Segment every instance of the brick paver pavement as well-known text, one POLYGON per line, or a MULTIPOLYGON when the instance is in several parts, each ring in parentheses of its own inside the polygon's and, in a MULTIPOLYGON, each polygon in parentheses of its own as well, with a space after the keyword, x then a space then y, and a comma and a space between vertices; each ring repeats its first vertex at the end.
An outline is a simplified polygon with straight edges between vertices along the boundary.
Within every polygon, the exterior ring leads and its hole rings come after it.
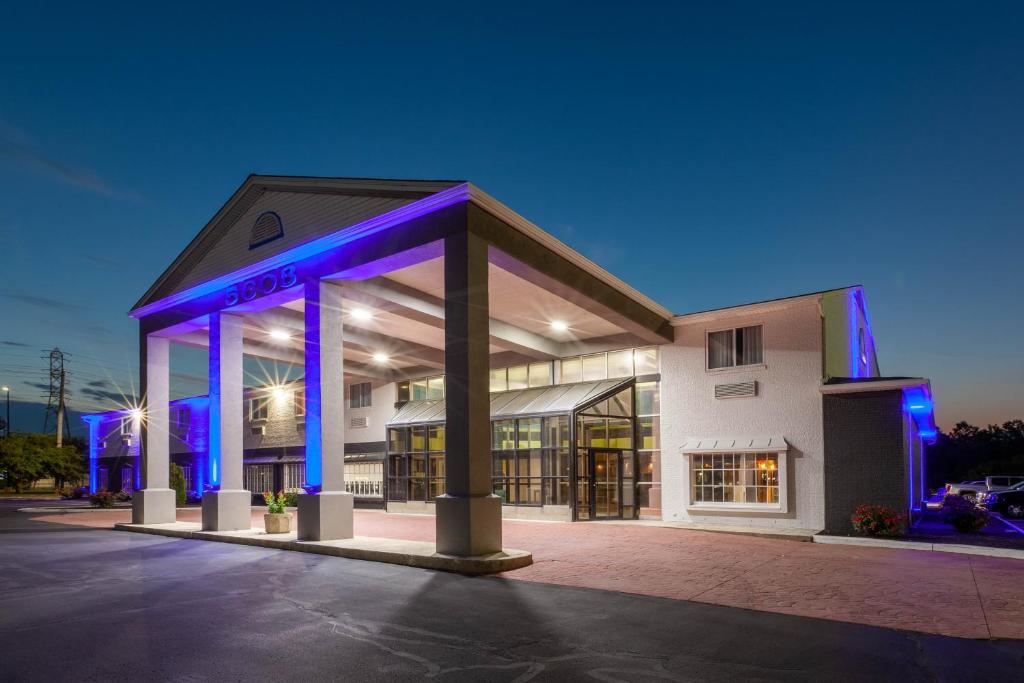
MULTIPOLYGON (((504 521, 504 546, 532 551, 535 562, 529 567, 501 574, 502 578, 639 594, 962 637, 1024 639, 1024 562, 1012 559, 879 548, 818 544, 657 527, 584 523, 504 521)), ((357 510, 355 523, 357 535, 425 541, 434 540, 434 517, 357 510)), ((50 522, 109 527, 116 521, 128 521, 131 512, 121 510, 40 516, 50 522)), ((179 521, 199 521, 199 509, 179 510, 179 521)), ((262 526, 262 514, 253 512, 254 526, 262 526)))

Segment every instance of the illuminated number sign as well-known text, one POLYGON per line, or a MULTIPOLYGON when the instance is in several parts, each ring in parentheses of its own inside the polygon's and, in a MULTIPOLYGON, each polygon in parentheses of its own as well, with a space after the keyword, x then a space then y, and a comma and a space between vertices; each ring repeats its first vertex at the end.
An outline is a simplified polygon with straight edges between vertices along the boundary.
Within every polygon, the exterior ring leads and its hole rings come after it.
POLYGON ((288 265, 262 274, 237 285, 233 285, 225 290, 225 305, 230 307, 240 303, 250 301, 258 297, 270 294, 281 289, 288 289, 297 283, 296 269, 295 265, 288 265))

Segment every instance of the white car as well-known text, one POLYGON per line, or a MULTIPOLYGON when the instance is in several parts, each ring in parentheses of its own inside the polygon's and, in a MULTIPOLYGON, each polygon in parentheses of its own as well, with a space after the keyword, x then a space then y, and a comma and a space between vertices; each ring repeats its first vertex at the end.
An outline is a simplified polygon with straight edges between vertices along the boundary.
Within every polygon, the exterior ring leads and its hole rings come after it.
POLYGON ((956 484, 946 484, 946 494, 956 494, 980 502, 989 493, 1005 491, 1023 482, 1024 476, 989 476, 982 480, 975 480, 963 482, 956 484))

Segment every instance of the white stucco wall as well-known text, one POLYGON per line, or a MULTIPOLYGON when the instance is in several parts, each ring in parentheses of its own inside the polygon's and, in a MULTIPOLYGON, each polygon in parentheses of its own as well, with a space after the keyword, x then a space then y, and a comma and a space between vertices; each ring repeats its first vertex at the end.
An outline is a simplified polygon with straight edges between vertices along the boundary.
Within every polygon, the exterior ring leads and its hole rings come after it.
POLYGON ((397 395, 395 382, 372 387, 371 406, 367 408, 349 408, 348 389, 346 385, 346 424, 345 439, 346 443, 378 442, 386 439, 385 426, 387 422, 396 412, 394 407, 397 395), (352 418, 365 417, 369 420, 366 428, 354 428, 350 426, 352 418))
POLYGON ((724 313, 694 318, 677 327, 675 344, 661 347, 661 419, 663 520, 670 521, 821 529, 824 523, 822 398, 819 389, 822 373, 821 320, 818 302, 812 298, 778 311, 742 316, 724 313), (690 496, 689 458, 679 452, 688 439, 782 434, 790 445, 787 464, 788 512, 688 510, 690 496), (764 366, 710 371, 706 369, 706 331, 758 324, 764 325, 764 366), (715 399, 714 384, 753 381, 758 381, 758 396, 749 398, 715 399))

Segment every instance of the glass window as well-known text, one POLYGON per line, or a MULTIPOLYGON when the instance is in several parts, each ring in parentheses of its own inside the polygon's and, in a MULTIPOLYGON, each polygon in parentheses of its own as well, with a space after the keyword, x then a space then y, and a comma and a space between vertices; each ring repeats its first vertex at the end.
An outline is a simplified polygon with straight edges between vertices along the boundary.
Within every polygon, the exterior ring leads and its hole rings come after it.
POLYGON ((633 375, 633 351, 629 349, 619 351, 609 352, 607 355, 607 368, 608 378, 613 378, 628 377, 633 375))
POLYGON ((732 330, 712 332, 708 334, 708 368, 713 369, 727 367, 732 367, 734 364, 732 330))
POLYGON ((501 368, 499 369, 490 370, 490 392, 502 392, 508 390, 507 375, 507 368, 501 368))
POLYGON ((603 353, 599 354, 595 354, 583 357, 582 361, 583 365, 583 381, 590 381, 607 379, 607 371, 606 354, 603 353))
POLYGON ((708 345, 707 356, 709 369, 713 369, 758 364, 763 363, 763 326, 758 325, 741 328, 711 332, 707 335, 708 345))
POLYGON ((635 385, 636 397, 636 411, 637 415, 651 415, 660 413, 660 394, 658 382, 644 382, 635 385))
POLYGON ((409 401, 411 397, 410 392, 410 381, 404 381, 397 384, 397 402, 404 402, 409 401))
POLYGON ((358 408, 371 407, 372 397, 372 384, 368 382, 366 382, 349 385, 349 408, 358 408))
POLYGON ((567 416, 552 417, 544 418, 544 429, 543 446, 548 447, 561 447, 565 448, 569 446, 569 422, 567 416))
POLYGON ((397 454, 404 453, 407 449, 407 430, 403 428, 402 429, 394 428, 389 430, 389 444, 388 449, 390 453, 397 454))
POLYGON ((426 445, 426 426, 415 426, 411 428, 410 451, 417 452, 424 452, 426 445))
POLYGON ((636 349, 634 353, 635 375, 640 376, 651 374, 659 373, 659 359, 657 346, 641 349, 636 349))
POLYGON ((411 400, 425 400, 427 397, 427 379, 421 379, 419 380, 414 380, 411 384, 411 400))
POLYGON ((492 422, 492 449, 497 450, 515 449, 515 420, 498 420, 492 422))
POLYGON ((445 450, 445 425, 436 425, 428 427, 428 449, 433 452, 445 450))
POLYGON ((741 454, 696 454, 691 456, 691 499, 694 504, 705 503, 730 503, 778 505, 779 498, 778 454, 773 453, 741 454))
POLYGON ((530 387, 550 386, 551 382, 551 362, 540 362, 528 365, 528 383, 530 387))
POLYGON ((509 367, 507 371, 508 383, 508 389, 512 390, 528 388, 528 378, 529 372, 527 364, 521 366, 509 367))
POLYGON ((306 412, 305 409, 305 393, 304 389, 293 391, 293 408, 295 417, 304 417, 306 412))
POLYGON ((582 382, 582 359, 578 357, 560 360, 560 372, 559 383, 561 384, 582 382))
POLYGON ((518 440, 517 447, 521 449, 528 448, 539 448, 541 445, 541 418, 526 418, 518 420, 518 440))
POLYGON ((747 327, 736 329, 736 353, 737 365, 746 365, 759 364, 763 362, 763 343, 762 338, 763 334, 761 325, 747 327))
POLYGON ((657 449, 660 447, 659 442, 659 422, 660 418, 656 416, 639 417, 638 423, 640 443, 638 448, 645 449, 657 449))
POLYGON ((263 396, 250 399, 250 421, 264 421, 268 419, 269 407, 269 397, 263 396))
POLYGON ((444 398, 444 376, 428 378, 427 384, 426 399, 439 399, 444 398))

